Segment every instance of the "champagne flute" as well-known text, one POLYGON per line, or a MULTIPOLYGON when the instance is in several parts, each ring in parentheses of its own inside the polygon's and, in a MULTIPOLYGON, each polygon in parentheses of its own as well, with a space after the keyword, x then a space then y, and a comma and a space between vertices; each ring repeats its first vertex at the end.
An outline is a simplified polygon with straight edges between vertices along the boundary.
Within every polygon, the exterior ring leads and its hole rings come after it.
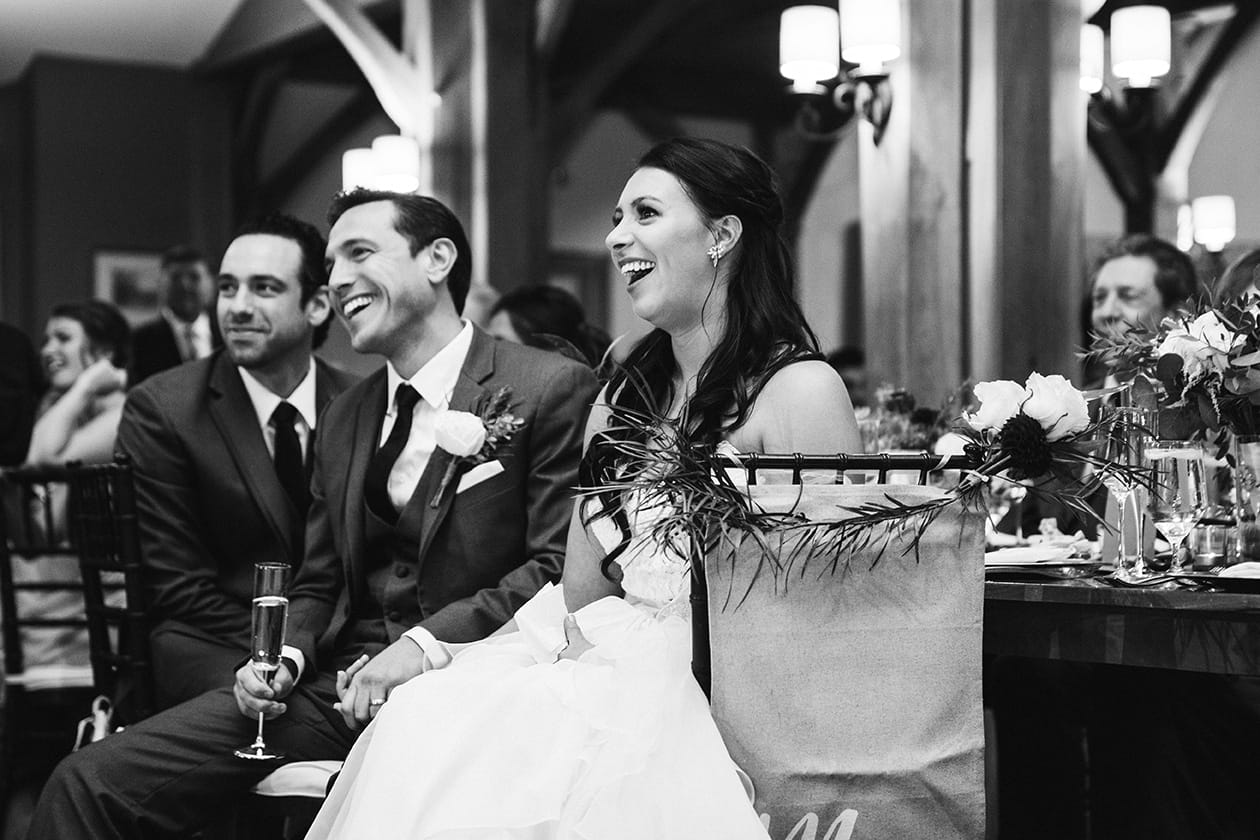
POLYGON ((1183 574, 1186 570, 1181 546, 1206 509, 1206 486, 1201 447, 1192 441, 1151 441, 1146 451, 1151 466, 1152 486, 1148 508, 1155 528, 1169 543, 1173 553, 1169 571, 1183 574))
MULTIPOLYGON (((254 572, 254 591, 252 615, 252 649, 251 666, 269 685, 281 663, 281 654, 284 643, 288 606, 287 592, 291 567, 285 563, 255 563, 254 572)), ((234 753, 238 758, 254 760, 269 760, 283 758, 282 754, 271 751, 264 742, 263 733, 265 716, 260 713, 256 738, 251 745, 237 749, 234 753)))

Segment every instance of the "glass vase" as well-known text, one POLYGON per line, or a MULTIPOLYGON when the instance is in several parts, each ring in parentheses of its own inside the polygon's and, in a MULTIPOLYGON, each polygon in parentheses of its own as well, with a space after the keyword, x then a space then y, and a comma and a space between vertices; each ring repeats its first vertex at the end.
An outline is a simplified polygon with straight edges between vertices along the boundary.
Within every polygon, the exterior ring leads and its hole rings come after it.
POLYGON ((1235 533, 1234 562, 1260 561, 1260 435, 1235 435, 1233 451, 1235 461, 1233 479, 1235 501, 1234 508, 1236 524, 1235 533))

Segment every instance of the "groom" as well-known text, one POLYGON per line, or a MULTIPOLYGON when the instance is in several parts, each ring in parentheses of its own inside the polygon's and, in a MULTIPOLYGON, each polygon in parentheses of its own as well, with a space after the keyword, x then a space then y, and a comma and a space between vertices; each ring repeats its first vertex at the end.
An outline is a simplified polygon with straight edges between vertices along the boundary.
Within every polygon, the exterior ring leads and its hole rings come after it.
POLYGON ((252 741, 259 710, 268 716, 266 742, 289 761, 345 757, 360 727, 386 699, 391 688, 441 661, 434 640, 458 642, 482 638, 500 626, 547 581, 559 579, 586 410, 597 388, 591 371, 560 356, 495 340, 458 317, 470 282, 470 250, 460 223, 446 207, 431 198, 360 190, 333 199, 328 259, 332 297, 357 351, 382 353, 389 365, 331 402, 317 426, 306 556, 291 589, 285 665, 269 688, 244 664, 232 689, 215 690, 79 751, 61 763, 43 791, 28 838, 185 836, 208 824, 278 763, 240 760, 231 751, 252 741), (443 434, 456 416, 447 411, 477 413, 498 432, 466 450, 443 434), (367 656, 339 710, 336 672, 367 656))

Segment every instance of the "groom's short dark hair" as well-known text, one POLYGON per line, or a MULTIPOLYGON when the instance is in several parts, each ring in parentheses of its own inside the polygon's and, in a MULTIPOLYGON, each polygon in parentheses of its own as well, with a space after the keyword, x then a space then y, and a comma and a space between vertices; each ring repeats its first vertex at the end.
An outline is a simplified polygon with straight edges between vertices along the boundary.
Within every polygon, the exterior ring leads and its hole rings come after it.
POLYGON ((413 256, 438 238, 449 238, 454 244, 458 255, 447 279, 447 286, 457 312, 462 312, 471 281, 471 250, 462 225, 450 209, 433 197, 362 188, 338 193, 332 200, 328 213, 328 224, 332 227, 346 211, 359 205, 380 201, 390 201, 395 207, 394 227, 396 231, 407 239, 413 256))

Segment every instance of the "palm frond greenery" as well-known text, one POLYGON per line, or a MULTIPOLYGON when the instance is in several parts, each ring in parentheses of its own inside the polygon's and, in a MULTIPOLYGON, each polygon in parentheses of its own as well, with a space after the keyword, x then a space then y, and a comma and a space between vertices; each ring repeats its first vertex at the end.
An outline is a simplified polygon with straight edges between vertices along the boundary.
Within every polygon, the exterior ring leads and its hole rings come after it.
POLYGON ((902 501, 891 488, 879 499, 848 506, 836 504, 834 516, 807 518, 800 508, 804 490, 797 489, 797 503, 784 510, 765 510, 744 480, 742 464, 719 446, 694 441, 678 425, 648 411, 611 406, 608 426, 593 440, 588 458, 596 466, 583 472, 587 485, 577 489, 586 522, 609 516, 620 524, 624 542, 608 556, 612 561, 631 541, 630 511, 652 510, 652 515, 641 518, 653 544, 683 562, 696 565, 711 551, 734 557, 739 546, 756 545, 757 576, 767 570, 778 582, 813 568, 818 575, 848 572, 853 558, 865 552, 873 569, 890 549, 919 558, 919 543, 925 532, 947 508, 961 504, 965 510, 984 509, 984 494, 992 482, 1022 480, 1030 494, 1055 502, 1109 528, 1087 502, 1108 473, 1133 486, 1149 486, 1149 479, 1142 469, 1108 461, 1099 455, 1096 442, 1110 435, 1126 436, 1131 428, 1126 416, 1108 408, 1076 434, 1051 442, 1028 425, 1029 417, 1018 413, 999 430, 955 429, 964 438, 971 467, 963 471, 958 482, 927 501, 902 501))

